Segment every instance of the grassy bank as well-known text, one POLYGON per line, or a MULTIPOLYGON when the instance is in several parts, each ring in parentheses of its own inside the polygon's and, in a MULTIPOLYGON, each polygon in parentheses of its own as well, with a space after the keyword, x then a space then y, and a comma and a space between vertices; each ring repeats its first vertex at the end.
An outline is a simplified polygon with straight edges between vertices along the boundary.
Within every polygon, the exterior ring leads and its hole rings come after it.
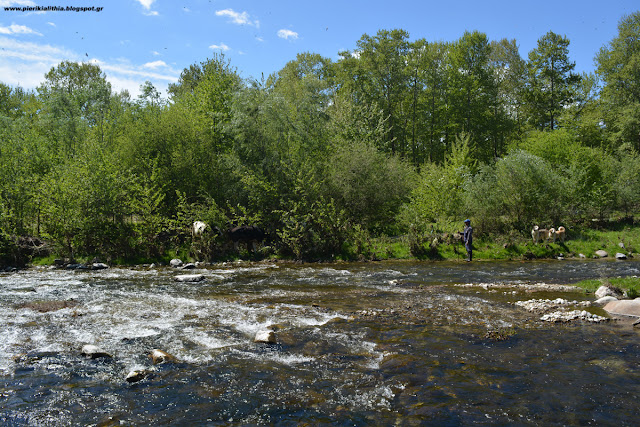
POLYGON ((576 283, 573 285, 583 288, 587 292, 591 293, 596 291, 601 285, 609 285, 620 289, 625 292, 627 297, 632 299, 640 296, 640 277, 627 277, 625 278, 606 278, 586 280, 576 283))
MULTIPOLYGON (((531 238, 523 235, 496 237, 482 237, 474 239, 474 260, 516 260, 539 259, 554 259, 561 256, 567 258, 578 257, 582 254, 585 258, 593 258, 598 250, 605 250, 611 257, 615 257, 616 253, 623 253, 628 256, 637 256, 640 249, 640 226, 633 225, 622 225, 613 229, 606 230, 586 229, 568 231, 567 239, 563 242, 533 243, 531 238)), ((376 259, 410 259, 455 260, 464 258, 467 254, 461 242, 442 239, 440 243, 434 245, 433 240, 436 236, 423 237, 423 242, 417 249, 412 249, 412 245, 408 236, 391 238, 385 237, 374 239, 370 246, 371 258, 376 259)))

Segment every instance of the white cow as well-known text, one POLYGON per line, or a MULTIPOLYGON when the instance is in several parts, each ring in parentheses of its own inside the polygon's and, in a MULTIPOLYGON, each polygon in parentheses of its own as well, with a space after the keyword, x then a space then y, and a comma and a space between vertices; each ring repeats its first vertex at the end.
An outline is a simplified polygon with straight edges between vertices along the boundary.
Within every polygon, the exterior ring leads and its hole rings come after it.
POLYGON ((191 228, 192 235, 192 239, 194 239, 202 237, 203 233, 204 233, 208 226, 207 224, 201 221, 195 221, 192 225, 192 230, 191 228))

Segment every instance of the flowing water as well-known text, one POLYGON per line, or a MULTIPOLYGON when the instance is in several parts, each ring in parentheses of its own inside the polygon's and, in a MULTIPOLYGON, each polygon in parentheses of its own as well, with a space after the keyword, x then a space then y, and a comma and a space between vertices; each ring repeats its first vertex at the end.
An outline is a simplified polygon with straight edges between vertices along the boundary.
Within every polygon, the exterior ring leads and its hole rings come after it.
MULTIPOLYGON (((17 426, 98 425, 445 425, 635 425, 640 419, 640 332, 627 321, 548 323, 513 303, 522 300, 562 297, 571 300, 594 299, 582 291, 562 292, 551 289, 534 293, 529 284, 565 284, 588 278, 639 275, 640 261, 590 261, 441 263, 389 262, 358 264, 220 264, 193 271, 207 278, 200 283, 184 283, 173 280, 184 272, 169 268, 112 268, 100 271, 69 271, 36 268, 0 276, 0 424, 17 426), (84 344, 95 344, 113 357, 88 358, 80 354, 84 344), (154 365, 148 353, 157 348, 174 355, 175 361, 154 365), (255 334, 267 328, 276 332, 276 344, 254 343, 255 334), (127 382, 126 376, 137 369, 145 374, 139 382, 127 382)), ((593 312, 604 316, 602 309, 590 308, 593 312)))

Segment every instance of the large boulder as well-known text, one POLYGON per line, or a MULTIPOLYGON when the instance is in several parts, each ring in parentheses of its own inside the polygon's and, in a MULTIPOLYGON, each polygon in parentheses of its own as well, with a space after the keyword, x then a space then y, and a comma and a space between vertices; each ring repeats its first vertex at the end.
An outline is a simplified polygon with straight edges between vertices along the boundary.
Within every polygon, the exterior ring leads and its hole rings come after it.
POLYGON ((640 317, 640 298, 637 298, 633 300, 624 300, 614 301, 607 303, 604 308, 608 313, 612 314, 629 316, 640 317))
POLYGON ((615 287, 607 285, 602 285, 595 293, 596 298, 600 299, 607 296, 610 296, 615 298, 618 299, 624 296, 623 292, 619 289, 615 287))
POLYGON ((179 267, 183 265, 183 261, 179 259, 175 258, 170 261, 170 266, 175 268, 179 267))

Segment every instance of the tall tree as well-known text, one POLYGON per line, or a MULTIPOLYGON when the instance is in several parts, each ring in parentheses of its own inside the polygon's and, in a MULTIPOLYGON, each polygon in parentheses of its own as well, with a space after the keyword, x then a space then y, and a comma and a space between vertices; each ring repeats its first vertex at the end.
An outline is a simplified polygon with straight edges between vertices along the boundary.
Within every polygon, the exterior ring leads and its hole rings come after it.
MULTIPOLYGON (((387 119, 385 125, 388 130, 388 147, 382 147, 393 154, 405 152, 405 136, 403 120, 402 102, 406 95, 408 77, 406 63, 410 45, 408 39, 409 35, 406 31, 397 29, 395 30, 380 30, 375 36, 363 35, 357 43, 357 67, 351 70, 356 87, 357 97, 360 102, 376 102, 387 119)), ((349 52, 343 52, 343 58, 348 58, 353 55, 349 52)), ((351 65, 348 60, 346 65, 351 65)))
POLYGON ((604 122, 610 139, 616 146, 624 142, 631 142, 636 149, 640 151, 640 12, 635 12, 622 18, 618 26, 618 34, 608 45, 603 47, 596 56, 597 72, 604 85, 601 94, 604 122))
POLYGON ((491 125, 490 95, 494 89, 494 84, 490 68, 489 57, 491 48, 487 38, 486 34, 475 31, 466 33, 453 45, 451 53, 451 70, 452 74, 451 103, 452 108, 450 113, 454 121, 451 129, 454 135, 464 132, 471 135, 472 139, 475 143, 476 154, 481 156, 485 160, 491 157, 491 151, 489 145, 491 125))
POLYGON ((569 39, 550 31, 538 40, 537 47, 529 53, 528 72, 528 99, 531 123, 534 127, 544 130, 554 130, 558 125, 558 119, 564 107, 574 102, 575 88, 581 77, 573 72, 576 63, 569 60, 569 39))
POLYGON ((523 118, 522 108, 526 75, 526 63, 521 57, 515 40, 503 39, 499 41, 491 41, 490 61, 493 74, 494 86, 490 101, 494 126, 491 137, 493 142, 493 156, 496 158, 504 154, 507 144, 517 137, 523 118))
POLYGON ((37 89, 45 107, 43 114, 48 123, 49 133, 58 149, 63 150, 67 157, 71 157, 75 154, 78 144, 82 142, 88 129, 93 126, 101 125, 110 101, 111 87, 99 66, 93 64, 65 61, 52 68, 45 76, 45 81, 37 89))

